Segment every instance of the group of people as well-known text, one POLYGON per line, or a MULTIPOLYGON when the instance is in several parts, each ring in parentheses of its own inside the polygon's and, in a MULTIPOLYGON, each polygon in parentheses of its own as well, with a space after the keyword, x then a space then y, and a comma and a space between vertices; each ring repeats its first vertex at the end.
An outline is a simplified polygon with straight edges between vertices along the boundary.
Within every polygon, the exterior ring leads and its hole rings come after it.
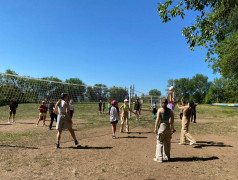
MULTIPOLYGON (((177 100, 171 96, 173 93, 169 92, 167 98, 162 101, 162 108, 157 110, 157 106, 155 102, 152 108, 153 117, 156 119, 154 132, 157 134, 156 157, 153 160, 157 162, 162 162, 165 160, 169 160, 170 158, 171 141, 172 135, 175 131, 173 124, 174 124, 174 112, 176 104, 180 111, 180 116, 182 120, 182 125, 179 145, 186 145, 186 140, 190 141, 190 146, 197 142, 191 135, 188 131, 190 122, 193 116, 194 118, 194 124, 196 121, 196 108, 197 104, 191 101, 186 105, 183 99, 181 99, 182 105, 180 106, 177 100)), ((68 94, 62 93, 60 100, 55 103, 52 99, 49 104, 46 97, 42 103, 38 108, 39 112, 40 111, 38 120, 36 126, 38 126, 40 121, 43 120, 42 126, 45 126, 46 116, 48 111, 51 118, 49 128, 51 131, 54 120, 58 123, 56 124, 57 136, 56 148, 60 148, 60 142, 62 130, 68 129, 76 145, 79 145, 73 129, 72 128, 73 123, 72 119, 74 111, 74 106, 72 98, 69 103, 67 102, 68 98, 68 94)), ((134 103, 134 112, 129 106, 129 101, 125 98, 124 103, 119 109, 117 100, 113 100, 108 107, 110 118, 110 122, 112 126, 112 138, 116 138, 116 131, 117 123, 121 120, 120 132, 123 133, 125 128, 125 132, 129 133, 129 112, 135 114, 137 120, 139 120, 141 108, 141 104, 138 97, 134 103)), ((12 114, 13 114, 12 122, 15 122, 15 116, 18 105, 17 101, 13 98, 10 103, 9 107, 10 111, 8 122, 9 124, 12 114)), ((105 102, 100 101, 99 106, 99 112, 104 112, 105 108, 105 102)))
POLYGON ((197 104, 192 101, 191 101, 186 105, 183 100, 183 97, 182 100, 182 106, 179 105, 178 101, 174 98, 172 98, 172 92, 169 92, 167 98, 162 101, 162 108, 159 109, 157 113, 156 121, 155 125, 155 129, 154 131, 157 136, 156 153, 155 157, 153 160, 157 162, 162 162, 170 159, 171 141, 172 135, 175 131, 173 124, 174 124, 174 112, 176 104, 179 109, 182 113, 182 115, 180 114, 181 119, 182 117, 182 123, 180 139, 179 145, 185 145, 187 140, 191 143, 189 144, 192 145, 196 143, 196 141, 191 135, 188 131, 189 129, 189 124, 192 116, 194 116, 194 122, 196 122, 196 111, 193 110, 196 109, 197 104))
MULTIPOLYGON (((47 116, 47 112, 49 112, 49 117, 50 115, 51 121, 49 127, 49 131, 50 129, 51 131, 54 120, 57 122, 57 114, 55 112, 56 108, 55 110, 55 105, 54 100, 50 100, 50 102, 49 104, 46 97, 42 102, 42 104, 38 107, 39 113, 39 118, 37 122, 36 126, 39 126, 39 122, 42 120, 43 121, 42 126, 45 126, 46 116, 47 116)), ((74 109, 73 99, 71 99, 69 103, 69 111, 71 119, 73 117, 74 109)))
POLYGON ((118 106, 118 102, 115 100, 112 101, 109 109, 110 121, 112 125, 112 138, 116 138, 115 132, 116 134, 116 129, 117 123, 118 123, 120 119, 121 121, 120 133, 123 133, 124 131, 124 126, 126 129, 126 133, 129 133, 129 112, 133 113, 136 117, 137 120, 139 120, 141 108, 141 104, 139 100, 137 97, 136 102, 133 102, 134 106, 134 113, 132 110, 129 106, 129 100, 127 99, 124 100, 124 104, 119 108, 118 106), (121 116, 120 114, 121 112, 121 116))

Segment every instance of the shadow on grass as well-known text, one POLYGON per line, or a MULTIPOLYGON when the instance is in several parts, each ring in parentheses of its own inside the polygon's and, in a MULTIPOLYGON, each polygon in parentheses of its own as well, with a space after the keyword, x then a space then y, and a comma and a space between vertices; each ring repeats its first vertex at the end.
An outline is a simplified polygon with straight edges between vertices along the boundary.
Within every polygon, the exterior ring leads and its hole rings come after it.
POLYGON ((138 136, 140 137, 136 136, 128 136, 126 137, 118 137, 119 139, 123 138, 130 139, 134 139, 138 138, 139 139, 144 139, 149 137, 142 137, 138 136))
POLYGON ((216 156, 212 156, 212 157, 205 158, 197 157, 182 157, 172 158, 171 157, 170 162, 186 162, 201 161, 208 161, 220 159, 216 156))
POLYGON ((22 146, 8 145, 0 145, 0 147, 4 147, 13 148, 28 149, 40 149, 37 147, 28 147, 22 146))
POLYGON ((222 142, 218 142, 208 141, 197 141, 195 146, 193 147, 196 148, 211 147, 234 147, 230 145, 226 145, 222 142))
POLYGON ((0 124, 1 125, 13 125, 11 124, 0 124))
POLYGON ((96 147, 82 146, 79 146, 75 147, 69 147, 66 149, 70 148, 68 149, 87 149, 85 150, 89 149, 102 150, 107 149, 111 149, 114 147, 96 147))

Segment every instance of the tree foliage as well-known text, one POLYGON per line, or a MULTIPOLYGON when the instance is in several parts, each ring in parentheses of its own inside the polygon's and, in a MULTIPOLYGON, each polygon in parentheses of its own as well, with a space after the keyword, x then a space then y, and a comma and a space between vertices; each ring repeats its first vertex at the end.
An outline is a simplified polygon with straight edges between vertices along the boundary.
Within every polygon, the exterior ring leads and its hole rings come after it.
POLYGON ((238 0, 182 0, 174 4, 172 0, 168 0, 164 3, 158 3, 158 9, 159 15, 163 22, 167 22, 173 20, 171 19, 179 16, 183 19, 185 16, 187 11, 192 11, 198 14, 195 20, 195 24, 183 28, 182 32, 186 39, 190 49, 194 51, 194 48, 198 46, 203 47, 207 49, 207 57, 205 60, 209 62, 209 66, 212 66, 214 72, 220 72, 224 77, 231 78, 238 78, 238 62, 237 64, 238 58, 238 45, 237 47, 238 39, 238 0))
POLYGON ((152 96, 161 96, 161 91, 160 91, 156 89, 153 89, 149 91, 149 95, 152 96))

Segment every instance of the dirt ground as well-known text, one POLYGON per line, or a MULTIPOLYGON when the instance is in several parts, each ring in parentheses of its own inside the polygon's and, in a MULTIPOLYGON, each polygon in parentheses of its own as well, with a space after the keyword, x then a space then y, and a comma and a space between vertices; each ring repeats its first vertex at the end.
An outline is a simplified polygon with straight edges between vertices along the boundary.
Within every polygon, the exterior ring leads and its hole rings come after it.
MULTIPOLYGON (((17 124, 9 125, 1 120, 0 125, 0 132, 24 132, 29 131, 37 132, 36 136, 41 137, 32 141, 28 138, 6 144, 7 143, 0 143, 0 179, 71 179, 142 179, 146 180, 161 179, 238 179, 238 175, 237 168, 238 162, 237 158, 238 146, 237 136, 198 135, 191 133, 197 141, 197 144, 192 146, 188 145, 183 146, 178 144, 180 129, 172 137, 171 162, 158 163, 153 161, 155 153, 156 137, 150 129, 139 127, 131 127, 131 134, 121 133, 117 133, 117 139, 111 139, 111 126, 97 128, 85 130, 76 129, 76 134, 81 146, 75 147, 68 131, 63 132, 61 145, 61 149, 56 149, 55 144, 56 130, 49 131, 47 127, 35 127, 35 120, 17 120, 17 124)), ((87 122, 78 122, 77 127, 82 123, 87 122)))

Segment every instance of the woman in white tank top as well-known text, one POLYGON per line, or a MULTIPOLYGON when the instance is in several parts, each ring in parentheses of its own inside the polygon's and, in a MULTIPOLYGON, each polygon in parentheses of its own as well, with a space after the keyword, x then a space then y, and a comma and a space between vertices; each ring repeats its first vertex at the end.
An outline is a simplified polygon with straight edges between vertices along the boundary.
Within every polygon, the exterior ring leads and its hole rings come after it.
POLYGON ((68 95, 64 93, 61 94, 61 99, 57 102, 55 108, 56 112, 54 113, 58 114, 57 119, 56 131, 57 130, 58 130, 57 137, 56 149, 60 147, 60 140, 62 132, 62 130, 67 129, 68 129, 72 136, 74 140, 76 146, 77 144, 78 146, 78 142, 77 140, 73 129, 72 128, 72 124, 73 124, 72 120, 70 116, 69 105, 66 101, 68 99, 68 95))

